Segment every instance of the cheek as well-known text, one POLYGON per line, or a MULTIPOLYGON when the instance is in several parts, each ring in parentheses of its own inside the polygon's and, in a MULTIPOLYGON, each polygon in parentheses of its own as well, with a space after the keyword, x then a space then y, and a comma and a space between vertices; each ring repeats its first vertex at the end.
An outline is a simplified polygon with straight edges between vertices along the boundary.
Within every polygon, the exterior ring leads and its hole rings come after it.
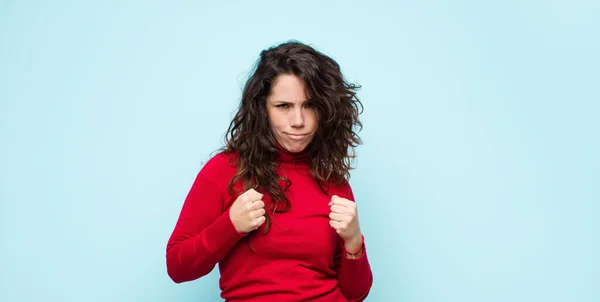
POLYGON ((281 128, 281 117, 280 117, 276 114, 270 110, 268 112, 268 117, 270 129, 274 132, 281 128))
POLYGON ((281 129, 283 125, 281 116, 274 116, 274 118, 272 120, 272 124, 275 129, 279 130, 281 129))
POLYGON ((310 119, 310 125, 313 129, 313 131, 317 131, 316 130, 318 126, 318 120, 319 122, 318 116, 316 112, 313 112, 310 119))

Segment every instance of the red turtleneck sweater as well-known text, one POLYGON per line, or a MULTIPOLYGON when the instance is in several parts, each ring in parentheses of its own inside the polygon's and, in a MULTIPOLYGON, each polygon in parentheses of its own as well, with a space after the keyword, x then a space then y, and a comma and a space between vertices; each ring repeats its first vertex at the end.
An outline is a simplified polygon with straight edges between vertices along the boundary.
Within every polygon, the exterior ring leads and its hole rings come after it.
MULTIPOLYGON (((274 214, 270 231, 263 236, 265 224, 252 233, 244 235, 237 232, 229 218, 229 209, 236 197, 228 193, 228 185, 237 169, 228 160, 236 155, 221 153, 210 159, 198 174, 186 198, 174 230, 167 244, 166 260, 168 275, 177 283, 194 280, 207 274, 219 263, 221 297, 227 301, 362 301, 368 294, 372 284, 372 274, 365 248, 359 259, 347 259, 342 252, 342 240, 329 224, 329 197, 321 192, 316 182, 310 175, 306 153, 295 154, 280 150, 280 164, 277 170, 278 174, 286 176, 292 184, 285 192, 292 206, 288 212, 274 214), (248 240, 254 250, 249 247, 248 240)), ((328 193, 354 201, 350 184, 339 187, 331 184, 328 193)), ((266 193, 262 199, 268 206, 269 198, 266 193)))

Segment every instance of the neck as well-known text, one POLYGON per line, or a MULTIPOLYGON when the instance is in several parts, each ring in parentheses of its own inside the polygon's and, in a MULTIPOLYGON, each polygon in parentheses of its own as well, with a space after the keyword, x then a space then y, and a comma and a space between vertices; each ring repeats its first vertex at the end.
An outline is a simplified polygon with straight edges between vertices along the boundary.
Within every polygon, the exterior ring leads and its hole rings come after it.
POLYGON ((286 163, 295 163, 304 162, 308 163, 309 159, 308 153, 305 148, 305 150, 298 152, 291 152, 287 150, 275 139, 276 144, 278 151, 278 157, 279 161, 286 163))

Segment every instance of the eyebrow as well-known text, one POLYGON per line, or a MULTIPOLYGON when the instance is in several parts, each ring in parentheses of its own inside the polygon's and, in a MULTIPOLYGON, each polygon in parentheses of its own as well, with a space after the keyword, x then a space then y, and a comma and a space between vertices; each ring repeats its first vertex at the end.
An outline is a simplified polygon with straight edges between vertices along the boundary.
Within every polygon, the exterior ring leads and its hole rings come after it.
MULTIPOLYGON (((278 101, 273 101, 273 103, 288 104, 294 104, 293 102, 282 100, 276 100, 278 101)), ((312 99, 308 99, 302 102, 303 103, 312 102, 312 99)))

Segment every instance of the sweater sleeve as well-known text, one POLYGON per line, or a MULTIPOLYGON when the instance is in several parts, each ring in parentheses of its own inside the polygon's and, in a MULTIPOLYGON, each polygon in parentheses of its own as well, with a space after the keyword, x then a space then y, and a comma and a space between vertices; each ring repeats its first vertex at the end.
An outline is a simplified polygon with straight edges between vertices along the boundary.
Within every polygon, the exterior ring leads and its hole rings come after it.
POLYGON ((229 209, 224 210, 223 193, 212 179, 217 177, 218 167, 214 167, 215 163, 210 161, 198 174, 185 200, 177 222, 167 244, 166 257, 167 272, 171 279, 177 283, 195 280, 210 273, 218 262, 226 256, 229 251, 244 235, 237 232, 229 216, 229 209))
MULTIPOLYGON (((360 257, 353 259, 346 257, 343 247, 343 239, 338 236, 338 244, 336 250, 336 255, 335 259, 337 270, 338 280, 340 288, 344 296, 350 301, 363 301, 368 295, 372 286, 373 280, 373 276, 367 254, 366 246, 363 241, 362 252, 360 257)), ((354 201, 352 190, 348 184, 347 190, 349 191, 347 199, 354 201)))

